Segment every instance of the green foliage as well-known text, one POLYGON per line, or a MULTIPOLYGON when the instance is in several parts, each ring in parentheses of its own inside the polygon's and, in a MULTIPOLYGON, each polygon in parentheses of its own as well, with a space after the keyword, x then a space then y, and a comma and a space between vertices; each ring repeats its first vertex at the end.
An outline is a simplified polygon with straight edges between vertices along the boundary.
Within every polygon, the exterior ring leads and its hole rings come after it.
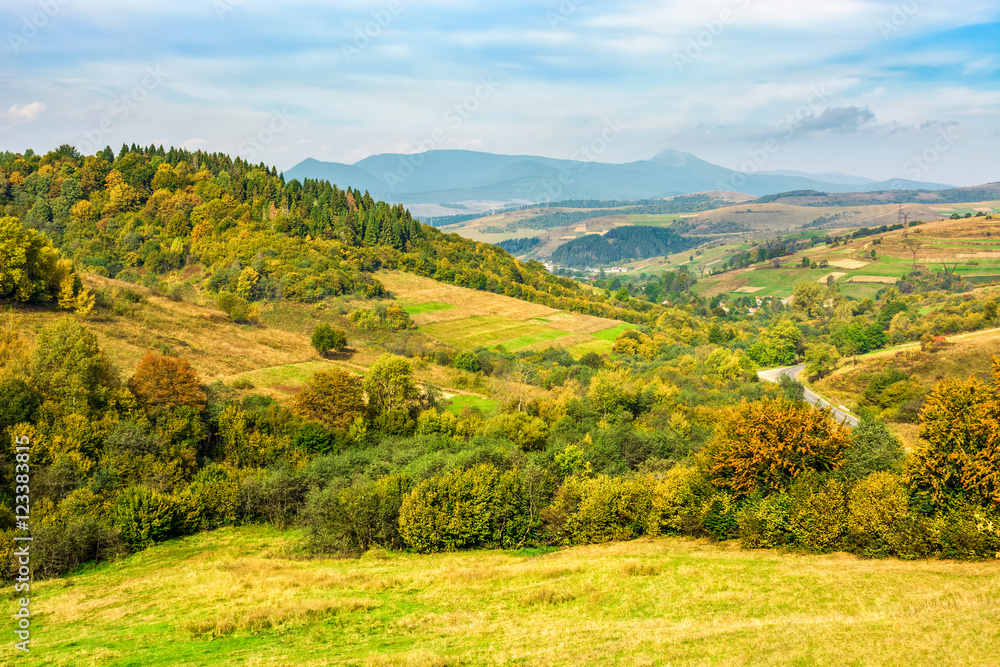
POLYGON ((899 528, 906 525, 905 520, 910 516, 910 504, 908 491, 898 475, 888 472, 875 472, 856 483, 850 492, 848 502, 848 525, 852 542, 867 556, 882 556, 897 553, 906 547, 904 536, 899 528))
POLYGON ((544 421, 536 417, 532 417, 522 412, 514 412, 512 413, 501 413, 485 421, 480 428, 480 432, 486 435, 500 435, 509 439, 525 451, 538 450, 543 448, 548 435, 548 429, 544 421))
POLYGON ((59 403, 72 412, 85 412, 89 409, 98 407, 106 402, 110 393, 119 383, 117 372, 99 347, 96 336, 74 319, 64 318, 48 326, 40 332, 32 359, 30 371, 32 382, 45 398, 59 403))
POLYGON ((852 431, 852 443, 845 453, 844 462, 838 473, 841 478, 850 481, 859 480, 874 472, 885 471, 901 471, 905 455, 902 443, 888 428, 884 422, 864 417, 852 431))
POLYGON ((41 404, 41 396, 29 385, 23 380, 19 378, 7 378, 0 381, 0 433, 10 427, 20 423, 32 423, 41 404))
POLYGON ((453 364, 456 368, 470 372, 475 373, 481 370, 480 362, 478 357, 473 351, 463 351, 456 355, 454 359, 453 364))
POLYGON ((378 304, 374 307, 369 309, 358 309, 350 313, 350 320, 359 328, 370 331, 402 331, 416 328, 416 324, 412 320, 409 314, 402 308, 398 306, 387 306, 383 304, 378 304))
POLYGON ((411 363, 405 358, 390 354, 384 354, 371 364, 363 380, 363 386, 368 398, 368 405, 378 414, 408 407, 418 394, 417 388, 413 381, 411 363))
POLYGON ((404 498, 399 511, 399 531, 405 544, 415 551, 422 553, 480 547, 512 547, 525 537, 530 525, 526 520, 526 499, 517 470, 501 471, 482 463, 467 470, 457 470, 439 477, 430 478, 421 483, 404 498))
POLYGON ((391 549, 401 549, 404 543, 399 530, 400 507, 413 486, 406 475, 388 475, 374 482, 359 482, 342 490, 332 486, 315 490, 308 496, 303 516, 309 531, 308 541, 311 549, 318 552, 336 552, 357 555, 375 546, 391 549))
POLYGON ((627 479, 600 475, 592 479, 568 477, 559 488, 550 506, 545 509, 542 516, 550 540, 565 544, 583 544, 632 539, 642 534, 648 523, 652 505, 648 488, 642 479, 627 479))
POLYGON ((165 539, 173 534, 178 511, 176 504, 170 498, 144 487, 130 487, 121 493, 116 500, 112 512, 112 525, 120 531, 123 540, 134 549, 143 549, 155 542, 165 539))
POLYGON ((347 337, 343 330, 335 328, 326 323, 322 323, 315 328, 311 337, 311 343, 319 355, 324 357, 331 351, 339 352, 347 346, 347 337))
POLYGON ((233 322, 240 323, 247 323, 256 319, 256 314, 254 309, 242 296, 224 291, 219 293, 216 299, 216 304, 233 322))

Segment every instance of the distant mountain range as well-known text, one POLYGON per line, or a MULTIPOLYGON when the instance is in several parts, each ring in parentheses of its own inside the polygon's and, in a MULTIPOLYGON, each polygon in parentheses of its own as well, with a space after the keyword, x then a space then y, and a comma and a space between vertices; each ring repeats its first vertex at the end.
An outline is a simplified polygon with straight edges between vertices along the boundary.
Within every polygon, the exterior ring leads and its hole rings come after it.
POLYGON ((350 165, 307 159, 285 172, 286 179, 324 179, 342 188, 350 187, 369 192, 376 199, 403 203, 415 209, 439 210, 435 215, 468 212, 518 203, 535 203, 576 199, 648 199, 713 190, 736 191, 758 196, 798 190, 817 190, 825 192, 864 192, 895 189, 940 189, 952 186, 899 179, 880 181, 843 174, 807 174, 802 172, 776 171, 745 174, 706 162, 689 153, 667 149, 651 159, 622 164, 575 161, 523 155, 503 155, 462 150, 436 150, 417 154, 378 154, 350 165))

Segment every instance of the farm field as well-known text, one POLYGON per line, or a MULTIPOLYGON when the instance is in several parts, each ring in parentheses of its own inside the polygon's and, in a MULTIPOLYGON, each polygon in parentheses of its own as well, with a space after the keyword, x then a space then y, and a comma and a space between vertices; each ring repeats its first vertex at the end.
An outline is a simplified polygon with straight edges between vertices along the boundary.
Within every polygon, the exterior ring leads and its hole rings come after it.
POLYGON ((501 345, 508 351, 554 346, 565 347, 574 355, 580 356, 588 351, 609 352, 622 324, 616 320, 572 313, 499 295, 446 284, 412 274, 384 271, 378 274, 379 279, 407 309, 421 332, 444 344, 460 349, 501 345))
MULTIPOLYGON (((662 665, 672 664, 767 665, 985 665, 993 662, 1000 637, 1000 564, 861 559, 845 554, 799 555, 768 550, 743 550, 736 544, 659 537, 555 550, 483 551, 417 555, 376 550, 356 559, 307 559, 299 551, 301 532, 258 526, 222 529, 162 543, 125 559, 32 585, 32 653, 18 658, 17 665, 64 667, 267 665, 662 665)), ((13 614, 12 600, 3 601, 5 615, 13 614)))
MULTIPOLYGON (((693 290, 705 296, 728 294, 735 296, 751 293, 756 296, 789 297, 795 284, 802 280, 823 280, 832 273, 843 294, 857 298, 874 297, 879 290, 912 271, 915 258, 918 265, 935 270, 947 267, 971 282, 1000 280, 1000 220, 990 220, 980 217, 966 219, 931 222, 912 228, 908 240, 904 240, 901 230, 857 239, 835 248, 822 245, 807 249, 781 259, 781 268, 761 267, 732 271, 699 279, 693 290), (829 267, 812 269, 800 266, 804 256, 817 263, 827 260, 829 267), (877 258, 870 257, 873 250, 877 258)), ((739 251, 735 246, 725 246, 721 253, 728 257, 739 251)))

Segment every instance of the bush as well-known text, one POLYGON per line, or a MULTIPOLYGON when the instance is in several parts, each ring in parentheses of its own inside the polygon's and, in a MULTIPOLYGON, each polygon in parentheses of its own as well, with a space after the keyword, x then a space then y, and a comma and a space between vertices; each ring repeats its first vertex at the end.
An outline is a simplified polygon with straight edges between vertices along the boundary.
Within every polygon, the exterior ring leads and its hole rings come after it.
POLYGON ((215 463, 211 463, 202 468, 192 481, 188 489, 195 504, 203 526, 207 528, 213 528, 230 525, 236 525, 242 521, 244 514, 242 499, 244 484, 242 475, 227 466, 215 463))
POLYGON ((902 544, 899 526, 910 514, 910 505, 908 492, 899 476, 889 472, 875 472, 857 483, 851 490, 848 497, 848 527, 851 541, 862 554, 868 556, 883 556, 898 552, 902 544))
POLYGON ((600 475, 594 479, 567 478, 556 493, 551 505, 543 511, 543 519, 547 527, 549 540, 557 543, 570 544, 587 544, 632 539, 643 534, 649 522, 652 505, 650 492, 643 479, 627 479, 600 475))
POLYGON ((18 378, 7 378, 0 382, 0 432, 19 423, 33 423, 37 412, 41 404, 41 396, 36 392, 25 382, 18 378))
POLYGON ((347 347, 347 339, 344 330, 334 328, 328 324, 322 323, 315 328, 311 338, 311 343, 319 355, 324 357, 332 350, 339 353, 342 350, 347 347))
POLYGON ((464 351, 456 355, 453 363, 455 368, 474 373, 479 372, 481 368, 479 359, 476 354, 470 351, 464 351))
POLYGON ((741 544, 746 548, 774 548, 786 545, 791 541, 791 533, 788 527, 788 519, 790 504, 788 495, 782 492, 763 497, 753 497, 743 506, 738 516, 738 527, 741 544))
POLYGON ((314 490, 308 495, 303 515, 304 522, 308 528, 308 542, 311 549, 318 552, 337 552, 357 555, 374 546, 398 550, 403 544, 399 529, 400 508, 404 499, 411 489, 411 482, 407 476, 399 474, 381 477, 377 482, 360 482, 346 488, 328 487, 314 490))
POLYGON ((672 535, 684 534, 693 535, 701 531, 701 511, 711 489, 701 472, 692 466, 676 465, 658 479, 648 479, 651 496, 651 506, 646 528, 646 532, 651 535, 667 534, 672 535))
POLYGON ((844 484, 834 479, 825 479, 817 475, 806 475, 798 479, 789 489, 787 527, 790 534, 792 543, 806 550, 814 552, 825 552, 842 549, 844 538, 847 532, 847 492, 844 484))
POLYGON ((529 528, 527 506, 519 475, 516 470, 501 472, 488 465, 477 465, 467 470, 457 470, 442 476, 425 480, 405 497, 400 508, 399 531, 405 543, 416 552, 423 553, 478 547, 512 547, 525 537, 529 528))
POLYGON ((901 441, 893 434, 883 422, 864 417, 852 433, 852 443, 845 453, 843 465, 838 472, 839 478, 850 481, 859 480, 874 472, 883 471, 900 471, 905 454, 901 441))
POLYGON ((233 322, 240 323, 248 323, 256 320, 256 311, 246 300, 239 296, 229 292, 224 291, 219 293, 216 299, 216 304, 220 310, 226 313, 233 322))
POLYGON ((173 534, 177 508, 170 498, 143 487, 129 487, 118 496, 112 509, 112 523, 121 533, 122 539, 136 550, 144 549, 155 542, 164 540, 173 534))
POLYGON ((54 523, 44 522, 36 525, 32 530, 31 562, 35 576, 40 578, 53 577, 67 573, 87 562, 97 562, 125 553, 126 547, 118 530, 107 526, 90 516, 81 516, 54 523))

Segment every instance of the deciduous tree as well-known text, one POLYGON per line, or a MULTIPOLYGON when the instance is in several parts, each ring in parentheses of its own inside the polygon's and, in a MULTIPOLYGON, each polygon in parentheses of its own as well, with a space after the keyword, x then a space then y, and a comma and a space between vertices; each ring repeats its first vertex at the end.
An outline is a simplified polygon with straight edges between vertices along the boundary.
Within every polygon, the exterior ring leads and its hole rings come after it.
POLYGON ((206 393, 202 388, 198 376, 187 359, 155 354, 148 350, 129 382, 129 387, 135 396, 149 409, 157 411, 167 408, 185 406, 200 410, 204 408, 206 403, 206 393))
POLYGON ((341 369, 318 372, 312 376, 303 391, 298 394, 295 401, 295 412, 304 417, 321 423, 331 428, 346 430, 356 418, 364 414, 365 404, 362 389, 361 378, 341 369))

